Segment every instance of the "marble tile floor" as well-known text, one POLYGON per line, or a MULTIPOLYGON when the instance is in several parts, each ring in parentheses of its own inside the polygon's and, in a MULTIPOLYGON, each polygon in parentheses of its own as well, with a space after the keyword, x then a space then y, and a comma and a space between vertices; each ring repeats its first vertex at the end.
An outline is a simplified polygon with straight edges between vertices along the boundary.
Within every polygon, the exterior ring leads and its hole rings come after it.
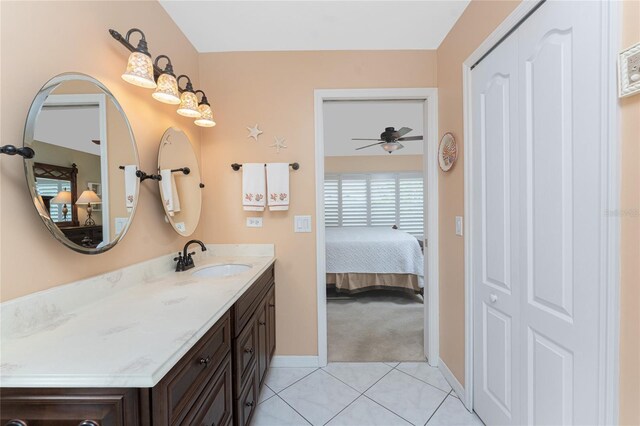
POLYGON ((425 362, 384 363, 380 362, 354 363, 329 363, 325 368, 271 368, 265 380, 257 409, 252 420, 252 426, 320 425, 339 426, 453 425, 464 426, 484 425, 479 418, 466 410, 438 369, 430 366, 425 362))

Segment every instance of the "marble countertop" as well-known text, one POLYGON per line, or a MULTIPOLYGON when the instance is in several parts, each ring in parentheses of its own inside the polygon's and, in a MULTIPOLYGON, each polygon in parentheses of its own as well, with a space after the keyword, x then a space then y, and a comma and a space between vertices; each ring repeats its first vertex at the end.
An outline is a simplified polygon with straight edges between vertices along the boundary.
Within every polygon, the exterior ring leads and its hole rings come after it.
POLYGON ((167 256, 103 275, 0 304, 2 326, 0 357, 0 387, 153 387, 189 350, 275 260, 272 245, 240 246, 208 245, 209 250, 195 257, 196 268, 179 274, 170 270, 175 263, 167 256), (191 273, 206 266, 227 263, 240 263, 250 265, 250 270, 231 277, 221 278, 196 278, 191 273))

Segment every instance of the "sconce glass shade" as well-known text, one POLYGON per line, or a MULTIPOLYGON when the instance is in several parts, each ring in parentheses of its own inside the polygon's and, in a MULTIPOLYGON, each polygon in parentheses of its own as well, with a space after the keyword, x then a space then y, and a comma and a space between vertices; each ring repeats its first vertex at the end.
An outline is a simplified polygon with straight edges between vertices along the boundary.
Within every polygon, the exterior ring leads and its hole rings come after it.
POLYGON ((198 118, 201 116, 201 112, 198 109, 198 101, 197 97, 195 93, 188 91, 182 92, 180 106, 177 111, 177 113, 183 116, 193 118, 198 118))
POLYGON ((130 54, 126 71, 121 77, 126 81, 134 85, 145 88, 156 88, 153 71, 153 64, 150 56, 138 51, 135 51, 130 54))
POLYGON ((165 73, 160 75, 157 82, 157 86, 155 91, 152 95, 153 98, 161 102, 168 104, 177 105, 181 103, 180 95, 177 82, 175 76, 165 73))
POLYGON ((206 104, 201 104, 197 107, 201 114, 201 117, 195 120, 194 123, 199 126, 204 127, 212 127, 216 125, 215 121, 213 120, 213 116, 212 111, 210 106, 206 104))

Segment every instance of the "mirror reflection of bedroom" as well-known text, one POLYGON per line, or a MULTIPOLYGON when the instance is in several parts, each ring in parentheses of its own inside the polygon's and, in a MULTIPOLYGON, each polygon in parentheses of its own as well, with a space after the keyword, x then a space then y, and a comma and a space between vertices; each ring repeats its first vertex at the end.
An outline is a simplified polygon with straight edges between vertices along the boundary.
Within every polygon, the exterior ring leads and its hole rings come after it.
POLYGON ((325 167, 324 196, 327 303, 328 362, 375 362, 424 361, 424 258, 423 252, 424 230, 424 196, 423 159, 424 101, 410 100, 364 100, 360 101, 325 101, 323 105, 325 167))

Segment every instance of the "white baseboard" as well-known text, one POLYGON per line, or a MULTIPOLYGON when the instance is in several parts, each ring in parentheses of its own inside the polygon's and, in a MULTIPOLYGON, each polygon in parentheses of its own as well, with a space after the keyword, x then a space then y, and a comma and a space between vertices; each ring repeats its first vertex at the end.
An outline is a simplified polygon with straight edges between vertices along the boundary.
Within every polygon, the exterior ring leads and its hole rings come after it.
POLYGON ((280 355, 276 355, 272 358, 270 366, 273 367, 319 367, 318 356, 294 356, 280 355))
POLYGON ((463 403, 467 409, 471 410, 470 404, 466 400, 466 396, 465 389, 453 374, 443 360, 439 359, 438 369, 440 370, 444 377, 453 389, 456 394, 463 403))

